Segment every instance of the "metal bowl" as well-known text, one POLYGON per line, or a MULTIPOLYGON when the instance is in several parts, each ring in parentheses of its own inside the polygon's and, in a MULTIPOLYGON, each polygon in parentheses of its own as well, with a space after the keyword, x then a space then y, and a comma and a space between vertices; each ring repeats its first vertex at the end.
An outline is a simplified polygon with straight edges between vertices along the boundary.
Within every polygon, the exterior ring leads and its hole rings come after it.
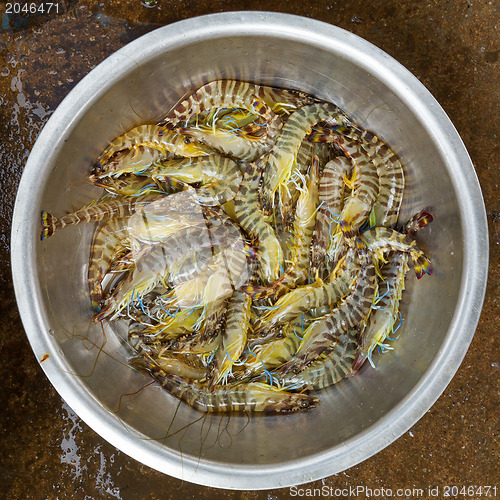
POLYGON ((34 352, 48 377, 63 398, 88 425, 116 447, 150 467, 188 481, 222 488, 261 489, 296 485, 337 473, 374 455, 410 428, 431 406, 451 380, 465 354, 477 324, 484 296, 488 262, 486 214, 477 178, 467 152, 451 122, 434 98, 407 70, 378 48, 350 33, 324 23, 290 15, 261 12, 234 12, 194 18, 161 28, 125 46, 93 70, 71 92, 46 124, 29 157, 17 195, 12 234, 12 260, 16 295, 23 322, 34 352), (304 90, 339 105, 361 125, 378 133, 398 152, 406 168, 407 186, 401 220, 424 207, 430 207, 436 220, 419 234, 419 243, 428 250, 436 272, 418 282, 410 276, 402 306, 404 319, 394 351, 376 358, 377 370, 366 365, 358 375, 321 392, 321 406, 311 412, 282 416, 203 416, 185 405, 125 365, 131 353, 110 328, 92 323, 86 281, 86 268, 93 225, 70 226, 43 242, 39 240, 41 208, 57 215, 83 205, 101 193, 85 181, 92 162, 113 137, 139 123, 158 120, 186 92, 209 80, 231 78, 304 90))

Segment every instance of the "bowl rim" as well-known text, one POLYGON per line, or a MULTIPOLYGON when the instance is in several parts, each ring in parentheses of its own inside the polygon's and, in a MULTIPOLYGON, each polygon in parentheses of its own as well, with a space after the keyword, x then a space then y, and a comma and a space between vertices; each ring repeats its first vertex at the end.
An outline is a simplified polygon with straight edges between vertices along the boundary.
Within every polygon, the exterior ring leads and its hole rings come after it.
POLYGON ((488 266, 488 233, 485 207, 475 170, 460 136, 444 111, 427 89, 402 65, 373 44, 341 28, 316 20, 288 14, 260 11, 236 11, 199 16, 161 27, 129 43, 103 61, 79 82, 59 105, 42 130, 28 158, 15 201, 11 239, 11 261, 15 294, 22 321, 31 346, 44 372, 60 395, 87 425, 121 451, 152 468, 175 477, 202 485, 230 489, 256 490, 294 486, 327 477, 360 463, 389 445, 416 423, 444 391, 462 362, 477 326, 485 294, 488 266), (436 141, 451 173, 450 177, 458 199, 464 237, 464 253, 462 281, 454 316, 445 339, 432 363, 417 383, 396 407, 360 433, 330 450, 298 460, 276 464, 235 466, 211 461, 200 461, 183 456, 181 463, 177 452, 160 447, 156 442, 140 440, 133 436, 116 416, 108 412, 78 380, 66 373, 69 367, 59 354, 59 349, 51 334, 47 319, 35 299, 42 292, 32 278, 35 252, 34 225, 38 219, 36 194, 41 197, 38 187, 40 177, 49 174, 58 151, 51 146, 78 122, 93 102, 124 75, 135 68, 138 55, 144 62, 171 47, 177 48, 205 37, 232 35, 237 24, 239 35, 282 36, 332 50, 331 46, 334 39, 337 53, 346 52, 399 95, 421 120, 434 125, 436 141), (46 353, 52 358, 51 363, 41 362, 46 353))

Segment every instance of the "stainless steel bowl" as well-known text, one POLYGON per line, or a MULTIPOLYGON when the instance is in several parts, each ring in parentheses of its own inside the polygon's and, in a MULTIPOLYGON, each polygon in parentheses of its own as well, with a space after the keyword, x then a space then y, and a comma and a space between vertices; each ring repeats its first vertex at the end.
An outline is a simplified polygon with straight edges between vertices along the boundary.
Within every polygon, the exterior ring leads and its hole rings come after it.
POLYGON ((12 233, 12 260, 16 295, 23 322, 34 351, 50 381, 81 418, 105 439, 137 460, 164 473, 196 483, 224 488, 257 489, 284 487, 319 479, 343 470, 375 454, 408 430, 431 406, 451 380, 465 354, 477 324, 484 296, 488 258, 487 228, 484 204, 472 164, 453 125, 434 98, 407 70, 378 48, 350 33, 318 21, 282 14, 259 12, 233 12, 190 19, 157 30, 124 47, 99 65, 75 87, 48 121, 29 157, 17 196, 12 233), (377 358, 377 370, 365 366, 359 375, 321 392, 321 406, 312 412, 283 416, 213 416, 203 417, 152 384, 140 390, 149 381, 124 363, 131 354, 112 329, 93 324, 86 289, 86 269, 92 225, 70 226, 42 243, 39 239, 41 208, 57 215, 82 205, 100 194, 85 181, 92 162, 114 136, 139 123, 158 120, 186 91, 217 78, 233 78, 304 90, 337 104, 364 126, 377 132, 399 153, 406 167, 408 184, 401 219, 429 206, 436 220, 418 236, 430 255, 436 273, 417 282, 410 276, 402 308, 404 320, 394 351, 377 358))

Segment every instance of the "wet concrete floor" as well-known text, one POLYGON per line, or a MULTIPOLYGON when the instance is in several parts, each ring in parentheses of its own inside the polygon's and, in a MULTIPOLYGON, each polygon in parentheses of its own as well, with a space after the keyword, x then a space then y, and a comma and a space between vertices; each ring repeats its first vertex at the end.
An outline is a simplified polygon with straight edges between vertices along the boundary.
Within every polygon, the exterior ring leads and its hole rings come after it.
POLYGON ((47 380, 29 346, 16 307, 10 271, 10 225, 17 186, 27 158, 40 130, 63 98, 97 64, 119 48, 154 28, 196 15, 233 10, 271 10, 302 15, 334 24, 363 37, 381 48, 411 70, 439 101, 462 136, 474 163, 485 198, 490 234, 490 273, 484 309, 473 342, 457 374, 436 403, 406 434, 375 456, 342 473, 311 484, 307 488, 363 486, 371 488, 424 488, 451 485, 499 485, 498 409, 499 343, 500 211, 498 118, 500 82, 498 34, 500 9, 497 2, 482 0, 351 0, 318 0, 310 4, 293 0, 272 2, 239 0, 134 1, 59 0, 57 13, 25 15, 8 14, 4 2, 0 7, 1 30, 0 35, 0 307, 3 325, 0 341, 0 370, 3 389, 0 393, 0 496, 7 498, 121 498, 125 499, 216 498, 278 499, 291 497, 290 489, 256 492, 231 492, 192 485, 154 471, 123 454, 89 429, 62 400, 47 380))

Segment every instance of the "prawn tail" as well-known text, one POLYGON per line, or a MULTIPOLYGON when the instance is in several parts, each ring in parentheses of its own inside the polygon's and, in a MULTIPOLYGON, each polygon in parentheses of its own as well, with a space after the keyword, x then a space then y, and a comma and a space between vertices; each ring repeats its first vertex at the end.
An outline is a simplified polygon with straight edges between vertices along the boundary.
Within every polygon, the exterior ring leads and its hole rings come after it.
POLYGON ((412 217, 406 226, 406 232, 411 234, 417 231, 426 226, 432 222, 434 218, 431 213, 430 213, 424 209, 412 217))
POLYGON ((418 225, 418 229, 422 228, 422 227, 426 226, 432 222, 434 218, 431 213, 428 212, 424 210, 422 210, 418 215, 417 219, 418 225))
POLYGON ((102 307, 102 303, 101 296, 98 294, 94 292, 95 293, 91 293, 91 304, 93 311, 97 314, 101 313, 102 307))
POLYGON ((252 103, 252 106, 256 113, 260 115, 265 115, 269 113, 269 109, 267 105, 261 100, 255 97, 252 103))
POLYGON ((313 143, 324 142, 330 142, 334 141, 332 136, 332 132, 339 134, 343 134, 349 131, 349 127, 342 125, 337 125, 330 124, 326 125, 313 127, 312 131, 306 138, 307 141, 313 143))
POLYGON ((319 130, 320 129, 316 130, 313 129, 312 133, 307 136, 306 139, 308 142, 315 143, 320 143, 331 142, 331 137, 329 133, 330 132, 326 132, 319 130))
POLYGON ((352 227, 349 223, 344 220, 339 220, 339 225, 343 234, 345 238, 350 239, 354 238, 355 236, 355 232, 354 232, 352 227))
POLYGON ((101 307, 100 303, 94 300, 91 301, 92 309, 95 311, 93 312, 100 313, 101 311, 101 307))
POLYGON ((175 124, 169 121, 164 120, 158 124, 161 127, 158 131, 158 137, 162 137, 174 128, 175 124))
POLYGON ((164 178, 166 179, 160 179, 164 182, 171 188, 175 190, 185 190, 189 188, 189 184, 183 181, 178 180, 173 177, 168 177, 168 176, 164 178))
POLYGON ((421 279, 424 274, 432 275, 433 269, 430 261, 425 255, 421 254, 413 260, 415 272, 417 279, 421 279))
MULTIPOLYGON (((366 246, 362 239, 358 236, 356 236, 354 242, 357 250, 361 250, 366 249, 366 246)), ((349 227, 350 229, 350 226, 349 227)))
POLYGON ((95 322, 100 322, 102 321, 109 316, 114 312, 112 307, 106 306, 103 308, 99 308, 99 311, 97 313, 93 318, 95 322))
POLYGON ((43 241, 49 237, 55 232, 56 228, 57 218, 52 215, 46 211, 41 211, 41 220, 42 230, 40 238, 43 241))
POLYGON ((256 286, 246 286, 241 290, 251 297, 256 300, 266 298, 274 293, 274 287, 256 286))
POLYGON ((357 373, 366 360, 367 358, 366 354, 363 354, 359 349, 352 365, 351 370, 351 374, 353 375, 357 373))

